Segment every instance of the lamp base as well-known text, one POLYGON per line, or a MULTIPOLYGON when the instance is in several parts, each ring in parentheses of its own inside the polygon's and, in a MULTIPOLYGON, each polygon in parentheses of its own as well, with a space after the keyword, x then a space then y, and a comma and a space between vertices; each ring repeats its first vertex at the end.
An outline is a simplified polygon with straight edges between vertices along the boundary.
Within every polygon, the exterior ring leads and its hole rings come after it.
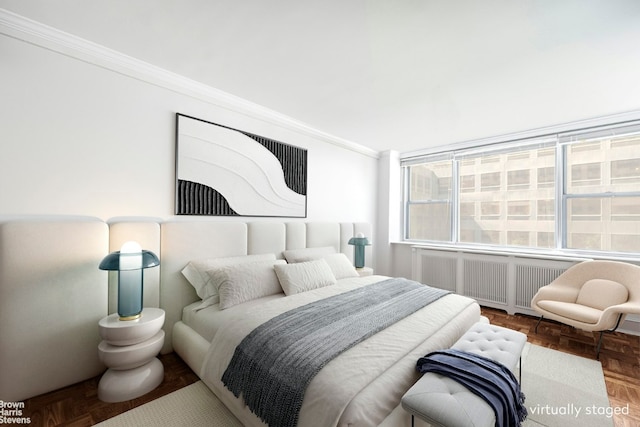
POLYGON ((141 318, 142 314, 141 313, 137 313, 139 314, 128 316, 119 316, 119 320, 122 321, 128 321, 135 320, 141 318))

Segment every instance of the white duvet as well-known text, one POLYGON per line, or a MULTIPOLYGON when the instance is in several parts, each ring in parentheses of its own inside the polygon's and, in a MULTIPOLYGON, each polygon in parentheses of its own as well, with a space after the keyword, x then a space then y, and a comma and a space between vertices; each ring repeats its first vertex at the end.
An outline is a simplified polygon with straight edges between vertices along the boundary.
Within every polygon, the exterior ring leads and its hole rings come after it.
MULTIPOLYGON (((380 424, 399 404, 402 396, 418 378, 415 367, 418 358, 433 350, 450 347, 468 328, 480 319, 480 308, 474 300, 451 293, 346 351, 325 366, 310 383, 305 395, 299 418, 299 426, 374 426, 380 424)), ((262 323, 288 310, 307 303, 385 279, 382 275, 339 280, 335 285, 270 301, 246 313, 237 313, 220 328, 213 339, 200 375, 203 380, 246 426, 265 425, 249 409, 226 388, 220 380, 237 346, 247 334, 262 323)))

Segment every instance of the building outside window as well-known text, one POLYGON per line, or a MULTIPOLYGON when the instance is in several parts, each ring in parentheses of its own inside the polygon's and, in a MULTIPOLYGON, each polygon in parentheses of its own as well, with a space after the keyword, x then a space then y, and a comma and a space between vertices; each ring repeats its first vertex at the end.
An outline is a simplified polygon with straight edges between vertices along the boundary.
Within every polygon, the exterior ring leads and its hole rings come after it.
POLYGON ((415 165, 410 168, 410 180, 413 184, 408 188, 410 194, 408 199, 412 202, 407 205, 408 225, 408 232, 412 239, 423 240, 450 241, 452 195, 451 184, 452 172, 450 160, 435 160, 415 165), (434 222, 432 218, 440 218, 434 222))
POLYGON ((405 236, 407 240, 459 245, 477 245, 491 247, 519 247, 546 250, 552 249, 574 251, 629 253, 640 253, 640 122, 528 139, 404 160, 405 180, 405 236))

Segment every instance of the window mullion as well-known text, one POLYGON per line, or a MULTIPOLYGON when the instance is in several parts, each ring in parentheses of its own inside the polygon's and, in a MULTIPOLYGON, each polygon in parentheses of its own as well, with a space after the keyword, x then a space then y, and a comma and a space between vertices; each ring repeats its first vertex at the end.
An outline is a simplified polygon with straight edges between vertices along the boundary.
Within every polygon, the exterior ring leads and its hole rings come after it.
POLYGON ((556 144, 556 173, 555 192, 556 196, 555 211, 556 218, 555 223, 555 246, 556 250, 560 250, 566 246, 566 209, 567 205, 566 198, 566 193, 567 169, 566 167, 567 163, 565 157, 566 149, 566 145, 556 144))
POLYGON ((451 193, 451 223, 450 238, 453 243, 459 243, 459 196, 460 190, 459 167, 459 160, 455 159, 452 162, 452 176, 451 193))

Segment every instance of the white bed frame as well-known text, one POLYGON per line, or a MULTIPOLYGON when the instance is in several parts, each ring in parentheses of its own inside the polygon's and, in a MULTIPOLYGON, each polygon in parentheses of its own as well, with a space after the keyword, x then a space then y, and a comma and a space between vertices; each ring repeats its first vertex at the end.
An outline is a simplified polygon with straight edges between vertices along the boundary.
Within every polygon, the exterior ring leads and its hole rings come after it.
MULTIPOLYGON (((184 307, 198 300, 196 293, 180 272, 189 261, 198 259, 253 254, 273 253, 280 259, 284 250, 311 247, 332 246, 353 261, 353 246, 348 245, 348 240, 359 232, 371 237, 371 227, 367 223, 289 222, 253 222, 185 221, 176 220, 161 223, 160 307, 166 311, 165 330, 167 336, 163 352, 176 351, 194 371, 199 374, 209 343, 181 321, 182 311, 184 307)), ((371 254, 365 258, 371 260, 371 254)))
MULTIPOLYGON (((366 223, 286 222, 251 222, 245 223, 235 222, 187 221, 174 220, 161 223, 161 260, 160 307, 166 311, 165 330, 168 338, 165 342, 164 352, 175 351, 199 376, 210 343, 187 325, 181 321, 183 307, 199 300, 194 291, 180 272, 189 261, 197 259, 252 254, 275 253, 278 258, 282 258, 282 251, 289 249, 330 246, 343 253, 353 262, 353 246, 348 245, 348 240, 360 232, 371 237, 371 225, 366 223)), ((410 425, 410 415, 399 406, 379 425, 383 427, 394 427, 400 425, 410 425)), ((246 408, 238 407, 238 401, 227 401, 223 399, 223 403, 234 410, 242 422, 251 424, 256 422, 251 416, 243 418, 247 413, 246 408)), ((371 248, 367 247, 366 261, 372 261, 371 248)), ((416 419, 415 426, 428 426, 424 422, 416 419)))

